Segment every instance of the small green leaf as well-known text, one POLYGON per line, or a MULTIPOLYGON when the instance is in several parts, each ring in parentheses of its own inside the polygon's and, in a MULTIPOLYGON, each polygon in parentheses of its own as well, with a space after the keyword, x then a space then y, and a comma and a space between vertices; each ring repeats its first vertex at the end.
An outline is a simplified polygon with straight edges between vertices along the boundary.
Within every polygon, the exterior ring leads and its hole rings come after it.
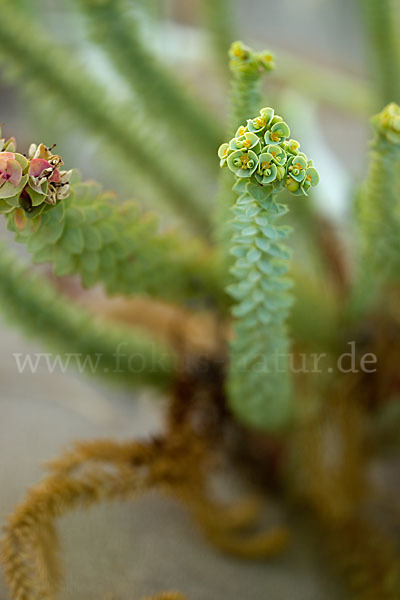
POLYGON ((86 226, 83 231, 85 247, 90 251, 94 251, 99 250, 102 246, 102 238, 98 228, 86 226))
POLYGON ((99 257, 97 253, 95 252, 84 252, 81 256, 80 260, 85 271, 87 271, 94 272, 98 270, 99 264, 99 257))
POLYGON ((243 228, 242 235, 245 236, 253 236, 257 234, 258 232, 258 228, 254 226, 251 226, 244 229, 243 228))
POLYGON ((56 255, 54 259, 54 271, 57 276, 64 276, 69 275, 75 272, 76 268, 76 258, 72 255, 66 252, 62 248, 56 255))
POLYGON ((237 317, 241 317, 247 314, 251 311, 253 310, 256 305, 256 301, 255 303, 254 300, 249 298, 245 300, 239 304, 233 307, 232 312, 233 316, 237 317))
POLYGON ((254 248, 253 248, 249 250, 247 254, 247 259, 249 263, 255 263, 261 257, 261 253, 258 249, 254 248))
POLYGON ((264 252, 268 252, 270 248, 270 242, 264 238, 259 236, 255 239, 255 242, 258 248, 264 252))
POLYGON ((61 240, 61 243, 66 252, 73 254, 81 254, 84 248, 84 240, 83 235, 81 230, 72 226, 68 226, 70 227, 66 227, 61 240))

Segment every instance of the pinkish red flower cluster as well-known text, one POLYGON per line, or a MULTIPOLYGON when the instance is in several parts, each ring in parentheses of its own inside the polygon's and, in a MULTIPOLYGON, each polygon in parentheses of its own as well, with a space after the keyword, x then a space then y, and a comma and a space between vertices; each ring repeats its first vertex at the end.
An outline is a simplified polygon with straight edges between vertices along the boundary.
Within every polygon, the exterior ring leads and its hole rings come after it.
POLYGON ((69 194, 69 183, 71 171, 60 170, 63 164, 61 157, 52 153, 52 149, 41 144, 37 145, 33 144, 29 150, 28 157, 16 152, 16 144, 13 137, 7 141, 0 139, 0 213, 10 213, 18 209, 33 217, 38 215, 48 207, 66 198, 69 194))

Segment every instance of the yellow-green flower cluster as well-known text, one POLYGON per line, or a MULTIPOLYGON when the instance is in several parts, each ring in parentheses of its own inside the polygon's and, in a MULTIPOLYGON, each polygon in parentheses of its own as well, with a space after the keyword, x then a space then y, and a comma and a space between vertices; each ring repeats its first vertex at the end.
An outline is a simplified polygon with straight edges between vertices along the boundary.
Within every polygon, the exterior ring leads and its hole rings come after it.
POLYGON ((274 69, 274 57, 270 52, 266 51, 258 53, 254 51, 240 41, 236 41, 232 43, 229 51, 230 65, 230 69, 234 72, 236 71, 250 74, 264 71, 270 71, 274 69))
POLYGON ((319 178, 318 174, 312 163, 300 149, 300 144, 295 140, 289 139, 290 133, 289 127, 280 116, 275 114, 273 108, 268 107, 261 109, 258 116, 247 121, 247 125, 239 127, 233 139, 219 147, 218 152, 221 167, 228 167, 238 179, 247 178, 263 186, 269 186, 276 191, 284 186, 295 195, 306 195, 310 187, 317 185, 319 178))

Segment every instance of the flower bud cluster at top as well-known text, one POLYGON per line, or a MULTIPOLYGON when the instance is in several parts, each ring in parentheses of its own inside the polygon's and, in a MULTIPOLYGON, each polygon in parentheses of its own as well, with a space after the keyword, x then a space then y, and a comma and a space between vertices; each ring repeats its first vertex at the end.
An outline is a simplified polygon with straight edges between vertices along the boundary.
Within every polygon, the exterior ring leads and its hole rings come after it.
POLYGON ((396 145, 400 145, 400 106, 395 103, 390 103, 379 113, 372 118, 371 120, 378 134, 391 143, 396 145))
POLYGON ((280 116, 275 114, 273 108, 267 107, 262 109, 257 117, 248 120, 246 126, 239 126, 234 138, 219 147, 218 152, 221 167, 227 167, 239 178, 246 178, 263 186, 269 186, 271 191, 277 191, 285 186, 291 192, 296 195, 306 195, 310 187, 318 184, 319 178, 318 173, 313 164, 300 149, 300 144, 295 140, 289 139, 290 131, 289 127, 280 116))
POLYGON ((270 71, 274 69, 274 58, 272 54, 267 51, 264 51, 259 53, 255 52, 241 42, 236 40, 231 46, 229 52, 230 64, 229 62, 230 69, 233 73, 236 72, 251 74, 256 74, 263 70, 270 71))
POLYGON ((8 140, 0 139, 0 212, 9 213, 18 208, 23 210, 30 216, 37 216, 47 207, 54 205, 69 196, 69 183, 71 171, 59 170, 63 163, 62 159, 43 144, 31 144, 27 156, 16 152, 16 143, 14 137, 8 140))

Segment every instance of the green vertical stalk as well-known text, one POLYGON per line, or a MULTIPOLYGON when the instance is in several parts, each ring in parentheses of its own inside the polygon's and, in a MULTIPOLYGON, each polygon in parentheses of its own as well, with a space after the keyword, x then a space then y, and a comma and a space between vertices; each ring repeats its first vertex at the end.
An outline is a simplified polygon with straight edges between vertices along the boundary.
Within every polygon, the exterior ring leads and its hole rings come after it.
POLYGON ((399 25, 396 21, 396 17, 393 0, 361 0, 368 37, 369 43, 369 61, 375 84, 378 88, 377 100, 379 100, 380 105, 393 101, 400 102, 400 56, 398 38, 398 33, 399 25))
POLYGON ((0 305, 5 314, 27 333, 35 336, 58 352, 80 356, 80 365, 85 367, 89 374, 106 374, 117 382, 124 381, 132 385, 168 386, 173 377, 174 365, 174 357, 170 349, 141 332, 101 322, 85 310, 58 295, 53 287, 41 277, 32 273, 31 269, 22 264, 16 255, 8 253, 0 246, 0 305))
POLYGON ((361 251, 357 277, 350 303, 350 316, 354 317, 370 307, 386 282, 400 280, 400 207, 399 180, 400 158, 400 107, 392 102, 372 119, 375 135, 370 145, 369 167, 366 179, 357 197, 356 214, 361 240, 361 251))
MULTIPOLYGON (((231 46, 229 52, 229 65, 231 76, 231 87, 230 98, 231 112, 227 129, 227 137, 232 137, 240 125, 245 125, 249 115, 254 114, 260 109, 261 103, 260 85, 263 73, 270 71, 274 68, 273 56, 268 52, 256 53, 240 42, 234 42, 231 46)), ((234 195, 232 191, 232 175, 227 170, 223 170, 220 177, 218 194, 216 202, 215 225, 215 237, 221 252, 221 261, 226 273, 231 263, 228 250, 232 232, 231 227, 231 210, 234 200, 234 195)))
POLYGON ((292 283, 286 276, 289 269, 290 252, 282 242, 289 234, 290 228, 277 225, 278 219, 288 211, 287 207, 276 202, 276 192, 251 184, 244 185, 240 181, 235 187, 239 194, 234 207, 235 218, 234 223, 235 232, 231 244, 231 252, 237 258, 232 271, 236 282, 227 289, 236 302, 232 312, 235 318, 234 337, 231 346, 231 361, 229 373, 228 390, 231 408, 241 421, 251 426, 259 428, 277 429, 289 421, 293 409, 290 374, 288 368, 289 341, 286 322, 292 301, 289 292, 292 283))
POLYGON ((202 7, 204 11, 204 21, 210 35, 211 43, 216 57, 221 67, 221 71, 227 73, 227 61, 228 51, 233 39, 235 39, 235 26, 233 14, 229 0, 203 0, 202 7))
POLYGON ((263 108, 257 117, 247 120, 247 127, 239 127, 235 137, 220 147, 218 153, 222 167, 227 167, 237 177, 233 190, 239 195, 233 207, 234 218, 231 227, 232 234, 229 244, 229 251, 236 261, 230 271, 236 281, 226 289, 234 301, 232 311, 234 326, 227 386, 229 403, 236 417, 250 427, 269 430, 281 429, 290 423, 294 410, 290 371, 287 321, 292 300, 289 290, 292 284, 287 276, 291 254, 284 242, 291 231, 290 227, 278 225, 278 219, 288 211, 286 206, 277 202, 276 197, 285 187, 296 196, 306 195, 310 187, 318 183, 318 173, 304 153, 299 151, 300 143, 289 139, 290 129, 280 116, 275 114, 273 108, 263 108))
POLYGON ((195 96, 191 97, 187 90, 168 68, 167 64, 161 64, 148 49, 142 40, 137 21, 125 0, 104 0, 100 3, 92 0, 77 0, 78 4, 87 12, 90 30, 95 41, 108 51, 116 66, 125 77, 127 82, 144 102, 146 108, 153 112, 149 116, 154 123, 161 119, 163 125, 167 125, 171 130, 172 140, 176 144, 176 136, 181 137, 194 152, 201 150, 208 161, 210 161, 210 150, 218 145, 220 133, 217 122, 198 101, 195 96))
POLYGON ((376 274, 399 277, 400 257, 399 241, 400 237, 400 201, 398 185, 398 177, 400 162, 400 107, 393 102, 372 119, 375 132, 375 136, 371 143, 369 170, 358 201, 358 215, 362 236, 364 262, 368 264, 376 274))

